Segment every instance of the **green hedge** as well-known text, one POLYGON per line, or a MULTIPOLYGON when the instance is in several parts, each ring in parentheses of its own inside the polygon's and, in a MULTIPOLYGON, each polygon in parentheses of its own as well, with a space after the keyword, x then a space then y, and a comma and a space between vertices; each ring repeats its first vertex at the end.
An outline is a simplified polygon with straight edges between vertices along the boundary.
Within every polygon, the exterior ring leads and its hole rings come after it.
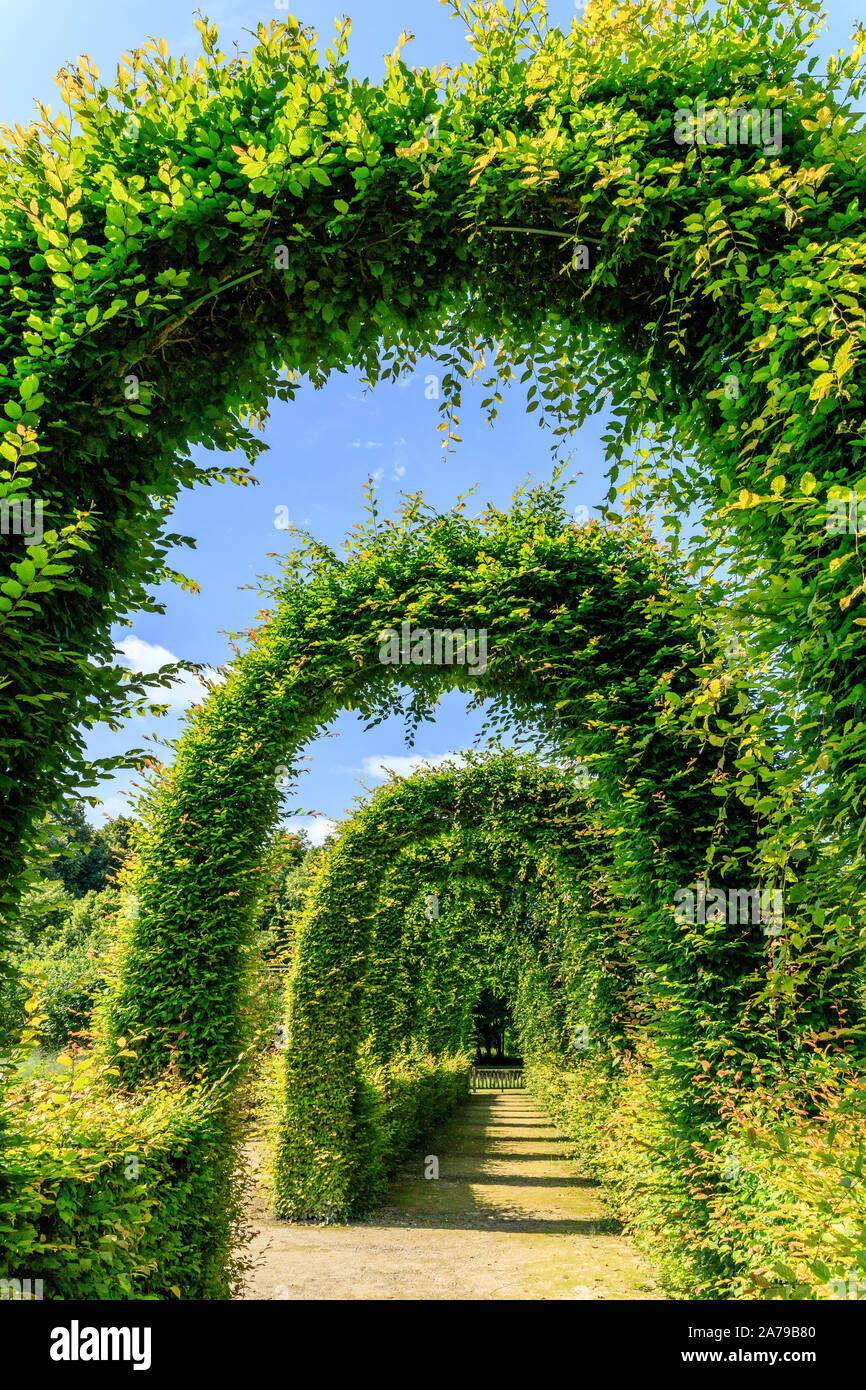
POLYGON ((355 1202, 358 1209, 368 1206, 383 1193, 387 1182, 402 1161, 440 1125, 467 1095, 471 1060, 465 1053, 436 1056, 410 1053, 387 1064, 361 1072, 362 1085, 366 1090, 373 1123, 368 1131, 370 1137, 358 1175, 355 1202))
POLYGON ((665 1102, 664 1076, 649 1061, 614 1067, 589 1060, 574 1067, 552 1059, 534 1059, 525 1066, 527 1087, 547 1109, 557 1126, 572 1140, 575 1158, 602 1186, 606 1205, 652 1262, 658 1278, 672 1296, 684 1299, 729 1297, 734 1264, 723 1242, 713 1244, 708 1228, 707 1189, 710 1176, 697 1151, 700 1134, 698 1126, 678 1133, 665 1102))
POLYGON ((128 1097, 110 1091, 88 1062, 69 1067, 63 1078, 33 1078, 11 1085, 4 1107, 8 1121, 0 1190, 0 1278, 41 1280, 44 1299, 201 1299, 229 1297, 241 1271, 235 1253, 239 1236, 239 1187, 225 1102, 216 1092, 163 1084, 128 1097))
MULTIPOLYGON (((0 788, 0 892, 5 909, 20 886, 24 835, 81 763, 75 732, 84 711, 117 714, 142 687, 110 676, 112 623, 148 604, 173 541, 160 527, 180 489, 198 480, 248 479, 245 467, 195 464, 191 445, 243 450, 251 463, 265 446, 249 426, 273 398, 293 399, 301 375, 318 385, 332 370, 361 369, 371 382, 393 379, 427 355, 447 363, 439 405, 444 444, 453 443, 464 382, 483 367, 491 420, 512 378, 527 382, 528 405, 563 444, 609 393, 609 493, 649 513, 658 499, 676 531, 705 506, 721 513, 700 544, 708 562, 737 549, 743 630, 786 650, 801 641, 802 689, 811 687, 822 713, 778 736, 809 765, 832 735, 843 763, 832 788, 854 830, 863 786, 863 646, 856 534, 827 545, 825 510, 830 489, 862 489, 862 136, 853 111, 862 89, 860 44, 816 76, 814 8, 778 0, 592 6, 565 32, 546 24, 541 0, 507 13, 460 4, 475 60, 443 74, 390 57, 382 83, 355 83, 347 68, 348 22, 325 53, 296 20, 258 29, 248 56, 220 50, 216 27, 198 20, 204 50, 192 68, 151 44, 110 79, 83 63, 60 82, 69 113, 9 133, 0 183, 0 394, 3 398, 4 496, 48 503, 44 544, 4 546, 12 567, 0 588, 3 685, 0 712, 8 761, 0 788), (784 152, 676 142, 676 113, 701 101, 727 109, 784 109, 784 152), (586 270, 573 263, 581 246, 592 249, 586 270)), ((762 812, 765 795, 748 762, 738 769, 742 791, 762 812)), ((785 816, 789 773, 783 759, 773 786, 785 816)), ((757 668, 785 695, 772 658, 757 668)), ((733 609, 720 590, 715 612, 727 620, 733 609)))
MULTIPOLYGON (((386 1064, 361 1066, 353 1101, 350 1139, 339 1154, 319 1152, 319 1162, 310 1162, 308 1132, 298 1122, 289 1094, 278 1139, 274 1180, 274 1201, 278 1214, 285 1219, 335 1220, 363 1213, 382 1197, 388 1180, 403 1159, 446 1117, 467 1094, 471 1059, 465 1054, 431 1055, 412 1050, 386 1064)), ((309 1104, 309 1094, 300 1101, 309 1104)))
POLYGON ((809 1059, 795 1087, 766 1089, 732 1106, 723 1148, 707 1158, 715 1179, 712 1216, 718 1239, 726 1241, 736 1257, 735 1297, 785 1300, 822 1299, 863 1300, 866 1296, 866 1177, 863 1172, 863 1142, 866 1093, 859 1075, 841 1072, 820 1055, 809 1059))
MULTIPOLYGON (((299 931, 295 967, 287 983, 288 1046, 285 1052, 285 1103, 281 1113, 274 1207, 283 1218, 342 1219, 369 1199, 420 1125, 412 1109, 420 1100, 411 1058, 464 1056, 472 1041, 472 1003, 492 977, 511 995, 513 982, 544 951, 548 934, 546 904, 539 907, 539 921, 528 921, 529 906, 546 883, 553 904, 565 907, 563 920, 586 921, 580 871, 598 878, 599 864, 588 856, 600 839, 591 826, 585 798, 567 774, 510 753, 457 767, 448 765, 381 789, 344 826, 325 855, 299 931), (426 918, 426 897, 432 893, 437 903, 436 917, 426 918)), ((610 1010, 583 1006, 580 1013, 604 1036, 610 1010)), ((589 959, 598 945, 593 937, 585 952, 589 959)))
POLYGON ((673 1133, 659 1104, 660 1078, 649 1065, 607 1073, 591 1062, 570 1068, 537 1058, 526 1065, 527 1085, 573 1143, 575 1154, 587 1172, 603 1184, 607 1205, 651 1259, 664 1284, 675 1297, 693 1299, 846 1300, 866 1297, 866 1183, 862 1171, 862 1137, 866 1095, 855 1075, 836 1074, 832 1065, 819 1058, 811 1060, 793 1088, 757 1090, 751 1099, 734 1098, 712 1150, 673 1133))

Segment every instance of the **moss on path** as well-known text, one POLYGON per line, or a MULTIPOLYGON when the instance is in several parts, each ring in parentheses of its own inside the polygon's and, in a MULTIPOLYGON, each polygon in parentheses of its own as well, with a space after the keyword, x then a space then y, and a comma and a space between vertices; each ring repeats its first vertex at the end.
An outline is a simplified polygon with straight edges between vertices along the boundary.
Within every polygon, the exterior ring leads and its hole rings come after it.
POLYGON ((605 1216, 596 1187, 568 1157, 567 1143, 535 1101, 522 1091, 471 1096, 427 1146, 426 1153, 439 1159, 439 1179, 425 1179, 425 1153, 406 1164, 389 1192, 388 1202, 362 1222, 328 1227, 282 1223, 258 1212, 252 1250, 256 1266, 248 1279, 245 1299, 649 1299, 662 1297, 640 1255, 605 1216))

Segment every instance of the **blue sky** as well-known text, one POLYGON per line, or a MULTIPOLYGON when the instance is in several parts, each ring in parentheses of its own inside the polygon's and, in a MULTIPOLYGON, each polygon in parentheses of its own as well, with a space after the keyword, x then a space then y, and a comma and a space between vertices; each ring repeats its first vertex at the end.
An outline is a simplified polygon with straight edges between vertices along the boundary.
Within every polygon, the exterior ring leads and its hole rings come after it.
MULTIPOLYGON (((143 614, 117 633, 127 664, 144 671, 177 657, 218 666, 231 657, 227 632, 249 626, 263 600, 244 587, 275 568, 267 554, 286 548, 287 538, 275 524, 286 513, 328 544, 337 544, 362 513, 362 484, 372 472, 384 514, 398 505, 400 492, 422 490, 429 501, 443 510, 476 483, 478 510, 488 502, 502 506, 528 475, 539 481, 550 476, 550 434, 540 431, 517 389, 505 399, 494 429, 487 428, 480 410, 481 388, 464 392, 458 452, 443 459, 437 432, 437 402, 426 398, 424 376, 437 368, 427 362, 410 379, 366 392, 355 376, 334 376, 320 392, 304 386, 294 404, 275 403, 264 435, 270 450, 255 464, 259 487, 215 486, 182 495, 170 528, 197 538, 196 551, 180 551, 172 560, 202 587, 197 596, 166 585, 161 592, 165 615, 143 614)), ((0 0, 0 123, 25 122, 34 114, 33 99, 56 106, 53 76, 60 66, 86 52, 106 78, 112 76, 119 55, 152 36, 165 37, 170 53, 194 58, 200 51, 193 10, 177 0, 151 0, 147 6, 122 5, 115 0, 42 0, 34 6, 0 0)), ((406 772, 416 755, 436 759, 471 744, 483 717, 466 713, 467 697, 455 692, 441 700, 436 723, 422 727, 413 750, 406 748, 402 721, 393 718, 366 734, 356 714, 344 713, 308 751, 307 771, 286 807, 287 818, 299 807, 318 811, 318 819, 305 822, 316 840, 345 813, 361 790, 382 780, 381 764, 406 772)), ((368 0, 356 9, 346 0, 293 0, 291 11, 329 37, 334 17, 344 8, 352 15, 351 70, 356 77, 381 77, 383 53, 392 49, 403 27, 416 35, 404 54, 413 65, 456 64, 471 57, 462 26, 438 0, 416 0, 411 9, 381 0, 368 0)), ((181 730, 184 705, 197 693, 192 677, 178 686, 168 718, 131 720, 119 733, 98 732, 89 749, 97 757, 142 744, 145 732, 170 740, 181 730)), ((600 414, 574 438, 572 506, 598 507, 606 490, 599 438, 605 423, 600 414)), ((244 30, 286 14, 286 7, 226 0, 201 7, 219 28, 222 51, 248 46, 244 30)), ((846 44, 854 20, 866 10, 857 0, 829 0, 829 30, 819 48, 825 53, 846 44)), ((93 821, 129 808, 124 794, 131 779, 123 775, 100 789, 104 804, 90 813, 93 821)), ((576 10, 570 0, 549 0, 550 19, 567 26, 576 10)))

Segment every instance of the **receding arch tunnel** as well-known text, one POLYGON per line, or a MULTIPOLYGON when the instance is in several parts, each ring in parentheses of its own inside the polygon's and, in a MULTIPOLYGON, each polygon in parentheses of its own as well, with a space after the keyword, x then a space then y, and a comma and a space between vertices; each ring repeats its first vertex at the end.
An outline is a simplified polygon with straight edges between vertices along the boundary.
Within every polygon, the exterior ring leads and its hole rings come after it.
POLYGON ((123 973, 103 1012, 110 1034, 143 1037, 129 1075, 157 1075, 170 1061, 182 1074, 218 1076, 234 1063, 243 1042, 240 1009, 262 849, 277 818, 280 795, 275 769, 296 766, 300 748, 340 707, 354 706, 374 716, 391 707, 397 693, 396 670, 419 702, 456 683, 511 705, 530 704, 551 730, 564 756, 583 757, 593 767, 618 866, 644 917, 656 919, 660 953, 678 961, 696 985, 695 1013, 682 1024, 687 1038, 724 957, 724 977, 754 963, 754 942, 705 926, 700 944, 683 949, 668 909, 674 888, 693 881, 724 833, 725 856, 718 872, 731 872, 755 847, 751 821, 717 776, 718 754, 695 723, 688 697, 698 687, 707 641, 697 612, 679 604, 683 581, 645 534, 625 528, 574 527, 557 492, 540 489, 505 513, 404 518, 402 524, 359 538, 344 561, 314 543, 291 559, 272 614, 223 684, 213 690, 179 743, 173 768, 151 790, 137 876, 138 914, 128 933, 123 973), (405 616, 418 628, 486 629, 489 654, 485 674, 473 677, 461 666, 396 668, 379 661, 380 632, 405 616))

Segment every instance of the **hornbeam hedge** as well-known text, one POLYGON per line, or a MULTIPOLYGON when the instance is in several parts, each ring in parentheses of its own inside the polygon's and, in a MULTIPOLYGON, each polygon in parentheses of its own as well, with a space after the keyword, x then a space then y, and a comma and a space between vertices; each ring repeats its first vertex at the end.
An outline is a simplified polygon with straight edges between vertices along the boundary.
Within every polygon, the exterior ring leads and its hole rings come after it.
MULTIPOLYGON (((244 983, 262 871, 261 859, 288 776, 296 772, 304 744, 342 708, 355 708, 374 720, 400 707, 403 684, 411 690, 410 718, 422 718, 444 689, 457 687, 490 699, 503 714, 532 715, 565 755, 590 759, 610 808, 612 846, 622 890, 631 897, 636 931, 646 931, 667 973, 687 1073, 699 1037, 718 1063, 739 1010, 732 981, 763 970, 766 960, 761 934, 712 921, 684 930, 673 918, 674 892, 707 871, 722 886, 760 874, 754 817, 740 805, 712 742, 718 718, 711 683, 713 641, 675 568, 639 530, 571 525, 560 493, 538 489, 505 513, 425 515, 411 502, 399 521, 353 533, 345 560, 313 541, 289 557, 267 621, 253 634, 250 648, 191 718, 171 769, 154 779, 136 869, 137 914, 129 926, 122 976, 103 1002, 108 1032, 142 1039, 125 1069, 129 1078, 159 1075, 170 1061, 185 1078, 220 1076, 244 1047, 244 983), (414 629, 487 631, 487 669, 474 675, 466 665, 392 666, 380 661, 381 633, 407 620, 414 629)), ((800 1000, 774 1013, 773 1048, 799 1023, 800 1000)), ((732 718, 742 706, 743 695, 731 686, 721 709, 732 718)), ((839 1022, 834 1000, 807 1006, 825 1009, 827 1023, 839 1022)), ((762 1033, 760 1010, 752 1026, 762 1033)))
MULTIPOLYGON (((193 718, 170 774, 157 771, 139 872, 139 909, 100 1027, 124 1085, 222 1085, 245 1065, 248 968, 263 849, 279 807, 276 772, 337 709, 392 710, 395 685, 375 656, 379 630, 396 625, 487 628, 496 647, 485 676, 407 669, 413 719, 448 685, 471 686, 522 719, 530 712, 562 756, 589 760, 611 859, 610 888, 647 958, 650 1015, 663 1020, 664 1046, 651 1055, 663 1171, 685 1150, 716 1163, 723 1115, 765 1144, 750 1195, 767 1288, 779 1263, 786 1289, 823 1277, 803 1249, 783 1255, 758 1191, 772 1157, 774 1090, 796 1113, 828 1120, 802 1139, 815 1171, 862 1114, 862 962, 866 579, 858 539, 863 480, 863 141, 856 115, 866 35, 816 73, 814 0, 726 0, 712 12, 682 0, 593 3, 565 34, 546 24, 540 0, 486 6, 456 0, 476 57, 451 72, 411 69, 396 49, 380 85, 348 78, 346 23, 323 58, 297 20, 259 27, 250 53, 226 60, 206 19, 197 64, 175 63, 161 41, 134 52, 107 86, 86 58, 60 78, 64 112, 3 133, 0 175, 0 495, 6 576, 0 582, 0 909, 7 923, 26 878, 25 853, 57 793, 91 776, 81 757, 85 729, 147 697, 112 666, 111 624, 145 606, 173 542, 163 525, 180 488, 224 478, 249 482, 247 467, 197 465, 191 446, 241 450, 254 463, 267 403, 349 367, 381 382, 433 355, 444 364, 441 435, 454 444, 463 383, 487 372, 490 417, 515 377, 560 444, 607 399, 610 484, 606 526, 569 527, 555 488, 502 515, 426 517, 413 499, 400 525, 373 525, 343 559, 312 542, 289 561, 274 615, 227 681, 193 718), (724 923, 677 923, 671 897, 703 876, 719 887, 766 884, 784 891, 785 931, 771 941, 724 923), (697 110, 779 115, 780 143, 679 142, 697 110), (671 541, 703 511, 688 563, 703 576, 700 592, 631 518, 660 502, 671 541)), ((701 1185, 690 1197, 708 1216, 702 1249, 743 1240, 739 1202, 701 1185)), ((231 1167, 232 1101, 224 1097, 226 1147, 212 1171, 217 1188, 231 1167)))
MULTIPOLYGON (((571 1092, 589 1077, 604 1091, 602 1111, 620 1123, 619 1084, 633 1068, 652 1116, 655 1152, 648 1239, 681 1239, 680 1260, 670 1278, 690 1279, 691 1294, 726 1288, 743 1263, 728 1237, 713 1243, 712 1204, 722 1202, 713 1166, 727 1141, 731 1105, 754 1106, 778 1082, 804 1092, 815 1030, 835 1039, 839 1067, 859 1018, 856 973, 839 937, 792 913, 770 938, 752 921, 678 919, 677 892, 704 880, 723 890, 771 875, 756 819, 727 775, 717 728, 749 712, 749 693, 729 679, 718 702, 716 637, 679 568, 637 527, 574 526, 556 487, 518 496, 510 512, 427 514, 415 498, 398 519, 356 529, 342 558, 311 539, 289 557, 271 595, 272 609, 222 682, 190 714, 171 769, 155 769, 142 805, 144 820, 117 970, 97 1009, 98 1060, 125 1095, 139 1090, 145 1105, 166 1086, 193 1088, 212 1118, 205 1148, 193 1135, 183 1163, 194 1169, 218 1218, 207 1288, 215 1289, 222 1257, 230 1281, 229 1212, 237 1207, 239 1090, 253 1060, 251 1004, 256 922, 282 790, 309 739, 343 707, 375 721, 405 706, 410 723, 429 715, 440 692, 457 686, 491 702, 494 720, 512 717, 553 749, 561 766, 552 770, 505 759, 399 784, 350 821, 327 862, 304 923, 288 1004, 289 1045, 274 1164, 276 1209, 284 1216, 343 1217, 370 1204, 408 1145, 457 1098, 464 1073, 469 1007, 497 963, 542 1090, 548 1069, 570 1070, 569 1032, 586 1025, 595 1037, 592 1072, 581 1068, 571 1092), (487 632, 486 666, 383 663, 387 631, 406 622, 413 629, 487 632), (431 931, 422 907, 431 881, 451 909, 431 931)), ((729 1227, 743 1208, 718 1208, 729 1227)))
MULTIPOLYGON (((456 1057, 464 1056, 462 1095, 473 1032, 472 1009, 485 984, 496 983, 513 998, 529 961, 556 956, 565 937, 584 967, 572 983, 556 1034, 562 1047, 581 1024, 591 1030, 595 1055, 609 1056, 615 1040, 623 1046, 624 1014, 635 1020, 636 962, 648 960, 644 944, 618 937, 616 904, 593 902, 592 883, 599 883, 606 855, 604 836, 589 818, 587 792, 575 789, 573 776, 507 755, 460 768, 445 767, 382 790, 349 821, 328 853, 300 929, 296 963, 287 990, 288 1041, 275 1158, 275 1209, 283 1218, 334 1219, 368 1207, 421 1126, 406 1127, 406 1086, 396 1093, 402 1122, 395 1137, 387 1077, 430 1055, 449 1077, 456 1057), (537 919, 527 907, 546 890, 557 911, 555 928, 537 919), (596 999, 599 978, 620 955, 616 999, 604 988, 596 999)), ((429 1064, 419 1084, 428 1084, 429 1064)))
MULTIPOLYGON (((584 1164, 603 1180, 611 1207, 652 1258, 670 1290, 684 1297, 839 1297, 857 1263, 863 1216, 856 1095, 813 1056, 811 1084, 826 1106, 820 1122, 797 1123, 803 1086, 771 1095, 758 1054, 738 1053, 738 1071, 714 1086, 715 1123, 682 1111, 668 1062, 674 1020, 655 982, 646 942, 636 933, 617 891, 609 827, 604 826, 598 786, 528 757, 507 754, 424 772, 380 790, 346 823, 328 850, 303 920, 287 994, 288 1043, 275 1108, 272 1197, 277 1214, 292 1219, 335 1219, 364 1210, 382 1194, 389 1173, 459 1095, 473 1036, 472 1005, 485 987, 509 1000, 530 1085, 571 1137, 584 1164)), ((702 1087, 692 1083, 691 1101, 699 1101, 702 1087)), ((708 1064, 695 1058, 698 1077, 708 1064)))
MULTIPOLYGON (((192 715, 171 769, 156 774, 148 794, 136 876, 137 914, 128 923, 120 973, 100 1005, 108 1056, 123 1038, 118 1064, 126 1085, 151 1084, 167 1074, 218 1085, 230 1068, 242 1072, 249 1041, 249 968, 265 851, 286 779, 307 741, 345 707, 375 721, 401 707, 407 689, 409 721, 422 719, 443 690, 457 686, 493 702, 494 716, 529 721, 573 767, 590 769, 597 829, 584 865, 605 868, 607 926, 626 947, 623 988, 603 987, 622 1019, 602 1030, 622 1052, 651 1055, 663 1170, 680 1174, 721 1143, 722 1091, 738 1094, 746 1068, 755 1086, 795 1067, 815 1030, 846 1033, 860 1016, 850 958, 806 918, 788 923, 778 939, 747 920, 680 921, 674 912, 677 890, 704 878, 721 888, 768 881, 755 815, 738 800, 736 780, 727 776, 717 729, 748 712, 748 695, 729 678, 721 705, 711 689, 718 672, 716 638, 678 568, 637 528, 572 525, 561 493, 553 487, 516 498, 511 512, 427 514, 415 499, 394 522, 372 520, 349 538, 343 558, 311 539, 288 558, 265 621, 223 682, 192 715), (383 664, 383 637, 405 620, 412 628, 487 631, 487 667, 383 664)), ((407 960, 358 973, 368 951, 367 924, 382 887, 368 871, 383 810, 378 803, 348 828, 311 907, 291 996, 289 1074, 276 1171, 277 1209, 284 1215, 343 1216, 370 1201, 416 1127, 409 1098, 416 1083, 443 1102, 450 1092, 406 1041, 409 1024, 399 1013, 418 983, 407 960), (395 1065, 407 1109, 391 1114, 395 1065), (384 1068, 375 1081, 364 1080, 364 1067, 384 1068)), ((467 778, 437 804, 424 783, 394 798, 396 827, 383 843, 401 847, 441 833, 456 813, 493 816, 498 830, 509 825, 508 795, 467 778)), ((676 1182, 678 1212, 696 1207, 691 1229, 706 1230, 709 1193, 676 1182)), ((464 1034, 420 1034, 450 1070, 464 1034)), ((385 962, 398 958, 402 929, 393 914, 383 929, 385 962)), ((537 820, 546 795, 536 786, 530 819, 537 820)), ((438 953, 442 987, 453 977, 438 953)))
MULTIPOLYGON (((259 28, 249 54, 227 59, 209 22, 199 21, 204 52, 191 69, 155 41, 125 57, 109 84, 85 58, 60 77, 63 112, 4 132, 0 189, 0 382, 4 500, 45 504, 42 543, 7 535, 8 576, 0 585, 3 900, 8 911, 20 887, 23 838, 60 789, 81 776, 81 725, 120 713, 129 699, 111 662, 110 623, 150 602, 145 587, 164 572, 164 516, 179 488, 227 477, 247 481, 245 468, 196 465, 189 447, 241 448, 252 461, 263 445, 248 429, 273 397, 292 398, 300 373, 318 384, 333 370, 356 367, 380 381, 433 352, 446 364, 443 434, 451 439, 463 381, 491 363, 490 413, 511 377, 533 378, 527 396, 563 439, 609 395, 612 498, 626 449, 635 457, 625 496, 665 495, 673 526, 696 504, 707 507, 711 533, 701 558, 729 559, 738 599, 727 598, 758 658, 781 644, 797 663, 796 681, 766 678, 790 709, 782 728, 793 769, 770 766, 768 794, 778 812, 776 852, 791 871, 799 840, 785 832, 800 782, 833 767, 833 789, 813 821, 854 845, 863 810, 862 585, 856 530, 828 539, 824 511, 835 494, 862 491, 862 143, 853 109, 861 90, 862 34, 818 76, 809 55, 819 13, 813 0, 727 0, 712 12, 681 0, 594 3, 565 33, 547 24, 539 0, 489 6, 456 1, 475 60, 448 72, 408 67, 397 45, 379 85, 347 76, 348 23, 322 58, 313 35, 292 18, 259 28), (676 143, 683 118, 698 106, 782 113, 782 147, 676 143), (673 437, 669 467, 655 449, 673 437)), ((763 800, 751 767, 741 770, 744 795, 763 800)))

